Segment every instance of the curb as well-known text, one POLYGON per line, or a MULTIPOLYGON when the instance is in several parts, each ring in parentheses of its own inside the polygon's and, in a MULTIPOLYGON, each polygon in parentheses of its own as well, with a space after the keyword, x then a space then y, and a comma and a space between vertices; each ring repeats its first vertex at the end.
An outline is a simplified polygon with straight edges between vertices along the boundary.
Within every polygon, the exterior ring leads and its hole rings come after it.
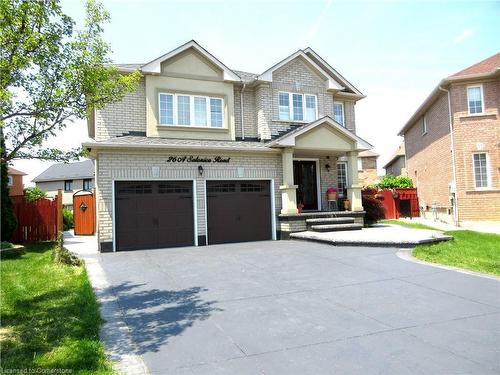
POLYGON ((400 249, 396 254, 399 258, 406 261, 415 263, 434 267, 446 270, 453 271, 470 275, 489 279, 493 280, 500 281, 500 276, 497 276, 483 273, 476 271, 469 270, 457 267, 435 263, 424 261, 417 258, 413 256, 413 249, 400 249))
POLYGON ((436 238, 422 240, 410 242, 369 242, 351 241, 333 240, 318 238, 307 238, 295 235, 290 233, 290 239, 295 240, 314 242, 321 243, 329 244, 335 246, 372 247, 382 247, 405 248, 413 248, 418 245, 446 241, 453 239, 453 237, 449 236, 443 236, 436 238))

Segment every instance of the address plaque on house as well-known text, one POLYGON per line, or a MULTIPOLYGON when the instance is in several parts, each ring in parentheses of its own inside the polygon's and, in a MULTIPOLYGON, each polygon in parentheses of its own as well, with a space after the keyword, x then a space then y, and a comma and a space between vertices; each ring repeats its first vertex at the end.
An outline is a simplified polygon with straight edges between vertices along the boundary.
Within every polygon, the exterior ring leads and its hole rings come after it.
POLYGON ((229 157, 218 156, 212 157, 207 157, 188 155, 182 156, 169 156, 166 161, 168 163, 229 163, 231 158, 229 157))

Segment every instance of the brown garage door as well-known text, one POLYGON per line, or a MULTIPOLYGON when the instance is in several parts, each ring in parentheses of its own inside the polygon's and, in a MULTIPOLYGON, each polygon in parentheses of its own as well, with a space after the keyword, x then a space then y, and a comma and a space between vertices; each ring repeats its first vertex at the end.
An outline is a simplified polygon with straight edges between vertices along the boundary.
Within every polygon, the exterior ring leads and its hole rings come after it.
POLYGON ((207 205, 208 239, 209 244, 263 240, 272 239, 270 181, 229 181, 207 181, 207 205))
POLYGON ((194 234, 193 221, 193 194, 191 181, 130 181, 124 182, 120 181, 115 184, 115 216, 116 250, 125 250, 147 249, 193 245, 194 234))

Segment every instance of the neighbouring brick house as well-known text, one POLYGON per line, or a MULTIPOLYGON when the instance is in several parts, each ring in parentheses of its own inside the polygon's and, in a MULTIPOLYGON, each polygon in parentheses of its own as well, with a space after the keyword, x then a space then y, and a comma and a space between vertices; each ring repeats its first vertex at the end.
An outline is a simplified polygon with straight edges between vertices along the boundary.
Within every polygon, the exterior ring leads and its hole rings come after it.
POLYGON ((385 171, 387 175, 391 175, 398 176, 402 175, 407 176, 406 165, 405 146, 403 142, 397 149, 386 164, 384 166, 385 171))
POLYGON ((91 191, 94 187, 95 166, 93 160, 86 160, 78 162, 53 164, 32 180, 38 187, 46 193, 48 197, 52 198, 56 196, 59 190, 62 190, 62 203, 65 208, 73 210, 73 196, 77 191, 84 190, 91 191))
POLYGON ((115 65, 125 74, 140 69, 143 77, 136 91, 127 95, 122 101, 93 112, 88 122, 91 142, 83 143, 96 163, 97 226, 100 251, 131 250, 145 248, 214 244, 219 243, 284 238, 292 231, 304 230, 314 224, 317 230, 328 230, 337 225, 352 229, 359 228, 364 216, 361 200, 361 186, 358 179, 358 153, 370 149, 371 145, 356 135, 355 104, 365 96, 310 48, 297 51, 260 74, 232 70, 194 41, 191 41, 148 63, 115 65), (348 211, 332 213, 324 211, 337 208, 328 201, 326 191, 330 186, 338 189, 338 208, 348 204, 348 211))
POLYGON ((9 167, 8 170, 8 177, 9 195, 12 196, 21 196, 24 194, 24 190, 23 177, 27 174, 23 172, 13 168, 9 167))
POLYGON ((500 221, 500 113, 500 52, 442 80, 398 134, 404 136, 408 175, 413 179, 418 191, 421 208, 424 215, 465 225, 470 221, 500 221))
POLYGON ((370 150, 366 150, 368 151, 363 151, 358 154, 358 178, 361 185, 365 187, 371 185, 375 184, 378 180, 377 165, 378 154, 370 150))

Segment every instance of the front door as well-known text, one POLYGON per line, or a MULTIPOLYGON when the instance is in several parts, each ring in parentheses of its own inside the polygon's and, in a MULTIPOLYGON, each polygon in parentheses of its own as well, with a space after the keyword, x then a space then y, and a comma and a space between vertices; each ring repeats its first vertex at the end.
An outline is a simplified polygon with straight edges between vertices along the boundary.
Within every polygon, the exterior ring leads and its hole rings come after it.
POLYGON ((294 184, 298 185, 297 192, 297 204, 298 206, 302 204, 304 210, 319 210, 318 204, 317 177, 316 162, 307 160, 294 160, 294 184))

